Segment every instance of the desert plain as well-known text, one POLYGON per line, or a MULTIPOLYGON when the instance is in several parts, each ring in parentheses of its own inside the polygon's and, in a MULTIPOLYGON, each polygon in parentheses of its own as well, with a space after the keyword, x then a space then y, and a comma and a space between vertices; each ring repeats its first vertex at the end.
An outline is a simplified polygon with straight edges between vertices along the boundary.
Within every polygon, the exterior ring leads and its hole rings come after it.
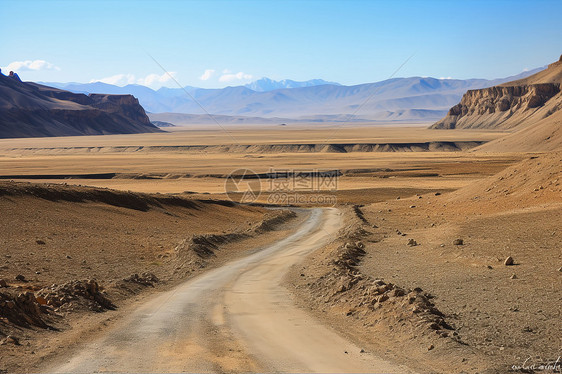
MULTIPOLYGON (((517 365, 550 363, 560 355, 560 287, 562 283, 560 153, 478 152, 478 145, 505 136, 509 130, 429 130, 426 125, 276 126, 201 129, 178 127, 167 133, 0 140, 0 218, 2 254, 0 273, 8 288, 39 301, 44 311, 28 312, 19 325, 7 319, 0 320, 4 340, 17 338, 17 344, 1 344, 1 371, 26 372, 90 370, 139 371, 207 371, 236 372, 282 370, 397 372, 434 372, 501 373, 515 370, 517 365), (328 344, 314 343, 299 365, 281 360, 279 349, 260 347, 259 335, 247 333, 266 319, 246 320, 239 316, 240 307, 259 310, 279 301, 262 298, 236 300, 237 293, 210 289, 203 305, 192 313, 202 319, 191 338, 175 341, 157 367, 152 359, 124 367, 111 362, 85 365, 94 359, 84 354, 105 336, 108 347, 126 338, 119 331, 148 323, 134 313, 149 301, 174 309, 166 292, 178 292, 186 282, 220 281, 213 271, 235 272, 246 257, 259 255, 259 248, 271 248, 291 234, 310 251, 297 256, 300 247, 289 247, 283 263, 287 270, 274 278, 251 284, 251 270, 242 272, 250 283, 224 283, 243 292, 279 292, 264 288, 272 281, 284 292, 278 313, 265 326, 274 326, 282 316, 305 324, 321 324, 310 336, 337 336, 328 344), (337 185, 325 190, 290 189, 306 198, 320 194, 334 197, 322 202, 308 198, 288 204, 274 204, 270 171, 337 171, 337 185), (240 169, 257 173, 260 196, 249 204, 238 204, 244 192, 231 189, 229 174, 240 175, 240 169), (314 355, 326 352, 335 358, 331 366, 313 366, 314 355), (305 236, 301 231, 315 222, 326 226, 305 236), (187 366, 181 357, 199 357, 187 366)), ((156 336, 141 344, 136 334, 135 349, 164 348, 171 343, 156 336)), ((263 334, 276 334, 285 347, 298 344, 290 334, 297 322, 284 334, 264 327, 263 334)), ((123 353, 122 360, 137 361, 123 353)))

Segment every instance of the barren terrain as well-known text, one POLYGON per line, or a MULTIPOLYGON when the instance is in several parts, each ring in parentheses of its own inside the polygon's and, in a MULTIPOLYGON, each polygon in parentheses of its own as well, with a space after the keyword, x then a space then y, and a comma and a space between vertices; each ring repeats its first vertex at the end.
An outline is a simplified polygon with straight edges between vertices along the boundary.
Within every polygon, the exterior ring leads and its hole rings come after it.
POLYGON ((321 324, 317 324, 308 314, 296 308, 286 290, 279 286, 280 280, 291 265, 300 261, 303 255, 328 243, 340 224, 340 218, 337 210, 314 209, 299 229, 286 238, 251 255, 217 268, 149 301, 130 315, 101 339, 78 349, 61 365, 47 369, 57 372, 93 372, 101 370, 123 372, 148 372, 155 371, 178 372, 246 371, 289 372, 409 372, 408 370, 381 360, 370 354, 361 354, 360 349, 321 324))
POLYGON ((166 289, 207 269, 246 253, 248 249, 273 241, 286 235, 283 223, 293 217, 285 211, 270 211, 257 207, 240 206, 233 203, 209 200, 191 200, 160 195, 148 195, 91 188, 6 182, 0 185, 0 237, 2 249, 0 276, 7 286, 0 288, 0 326, 2 361, 0 369, 9 372, 33 372, 42 361, 53 355, 59 357, 79 340, 85 339, 117 316, 136 298, 156 290, 166 289), (41 306, 37 311, 33 306, 36 299, 41 306), (7 336, 17 338, 17 344, 13 344, 7 336), (35 294, 29 303, 27 296, 35 294), (92 312, 105 312, 97 316, 92 312))
POLYGON ((293 271, 288 283, 300 297, 302 304, 317 311, 318 315, 343 331, 357 337, 378 353, 406 364, 413 361, 424 372, 449 372, 451 365, 463 372, 510 372, 513 366, 554 364, 562 352, 560 294, 562 283, 562 260, 560 224, 562 217, 561 157, 560 153, 531 158, 481 182, 448 194, 424 194, 357 207, 348 211, 349 225, 340 242, 315 253, 293 271), (411 290, 417 289, 431 300, 428 314, 410 298, 411 290), (349 259, 351 266, 340 270, 332 264, 339 259, 349 259), (364 242, 364 250, 354 250, 356 241, 364 242), (504 264, 508 257, 513 258, 513 264, 504 264), (405 344, 412 348, 406 351, 400 350, 405 344))
MULTIPOLYGON (((491 174, 520 159, 518 154, 484 155, 453 151, 394 152, 376 151, 372 152, 360 147, 355 151, 342 151, 326 149, 331 144, 346 144, 352 146, 370 144, 408 144, 434 142, 483 142, 498 138, 506 133, 494 131, 467 131, 429 130, 419 127, 359 127, 324 126, 312 129, 305 127, 288 128, 268 127, 262 129, 240 128, 230 129, 226 132, 215 129, 206 131, 180 129, 172 133, 104 136, 0 140, 0 178, 35 181, 89 185, 141 192, 179 193, 183 192, 224 193, 224 178, 236 169, 249 169, 257 173, 265 173, 271 170, 340 170, 343 174, 339 179, 338 191, 344 191, 371 188, 409 188, 415 180, 418 188, 457 188, 491 174), (251 147, 234 153, 230 148, 238 143, 251 147), (191 146, 210 146, 209 150, 192 150, 191 146), (310 144, 318 145, 315 150, 300 147, 310 144)), ((264 181, 262 190, 267 190, 267 182, 264 181)))
POLYGON ((312 371, 431 372, 504 373, 525 362, 548 363, 560 356, 561 251, 559 226, 562 202, 559 153, 492 153, 446 148, 425 150, 411 144, 429 143, 488 142, 507 134, 499 131, 426 130, 418 127, 355 127, 342 129, 331 126, 318 128, 229 128, 229 133, 184 129, 160 134, 0 140, 1 263, 0 277, 9 283, 0 292, 16 300, 23 291, 33 292, 41 304, 39 314, 27 313, 32 320, 18 324, 5 318, 1 321, 3 369, 12 372, 97 370, 136 371, 312 371), (271 180, 264 176, 272 170, 339 170, 336 189, 289 191, 310 197, 321 194, 337 198, 329 203, 293 202, 306 208, 334 205, 342 214, 341 229, 304 234, 309 208, 296 213, 229 202, 243 194, 227 194, 226 176, 244 167, 262 175, 259 203, 272 204, 271 180), (166 360, 134 359, 135 366, 121 366, 119 357, 133 357, 138 351, 109 355, 106 350, 137 331, 134 346, 145 350, 145 338, 170 315, 159 312, 157 305, 178 311, 196 301, 200 306, 168 336, 151 335, 152 346, 165 353, 166 360), (194 325, 198 332, 185 340, 173 337, 194 325), (365 144, 408 144, 378 150, 365 144), (85 293, 87 297, 65 295, 68 289, 85 293), (233 152, 233 138, 247 147, 233 152), (154 315, 154 325, 145 323, 143 313, 154 315), (321 357, 335 358, 321 367, 321 357), (37 318, 58 331, 43 328, 37 318), (171 291, 186 297, 170 299, 171 291), (14 344, 7 336, 15 336, 21 345, 14 344), (509 255, 515 265, 503 265, 509 255), (95 279, 97 286, 80 282, 95 279), (241 265, 245 270, 232 279, 241 265), (181 361, 185 355, 198 360, 181 361), (263 323, 277 317, 276 324, 263 323), (271 330, 280 325, 284 333, 271 330))

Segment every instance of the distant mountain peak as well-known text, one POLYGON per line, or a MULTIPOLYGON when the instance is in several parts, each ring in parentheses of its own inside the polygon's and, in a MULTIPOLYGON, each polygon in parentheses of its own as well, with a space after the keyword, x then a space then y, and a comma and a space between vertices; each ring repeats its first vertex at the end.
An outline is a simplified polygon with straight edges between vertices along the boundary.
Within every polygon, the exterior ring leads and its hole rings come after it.
POLYGON ((338 116, 348 117, 360 107, 359 117, 366 120, 395 120, 436 121, 444 116, 449 108, 459 102, 463 94, 468 90, 493 86, 530 74, 526 72, 515 77, 491 80, 483 79, 438 79, 430 77, 421 77, 393 78, 382 81, 348 86, 317 79, 301 82, 286 79, 278 81, 265 77, 245 86, 231 86, 223 88, 207 89, 193 87, 175 88, 164 87, 157 90, 138 85, 130 85, 123 87, 114 86, 101 83, 77 84, 51 83, 50 85, 74 92, 82 93, 131 94, 138 98, 142 106, 151 113, 176 113, 203 114, 200 104, 207 111, 215 115, 272 118, 318 118, 329 121, 338 116))
POLYGON ((266 77, 260 79, 246 85, 245 87, 258 92, 263 92, 270 91, 278 89, 293 88, 307 87, 323 85, 335 85, 340 86, 341 84, 334 82, 327 81, 320 79, 313 79, 305 81, 296 81, 287 79, 276 81, 266 77))

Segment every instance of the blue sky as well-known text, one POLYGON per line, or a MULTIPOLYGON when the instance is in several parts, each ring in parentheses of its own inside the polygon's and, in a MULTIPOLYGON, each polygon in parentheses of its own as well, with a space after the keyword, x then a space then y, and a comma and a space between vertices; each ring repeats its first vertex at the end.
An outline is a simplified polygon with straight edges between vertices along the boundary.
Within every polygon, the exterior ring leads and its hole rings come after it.
POLYGON ((20 1, 0 0, 0 34, 2 38, 0 66, 16 68, 24 80, 61 82, 101 80, 115 84, 139 83, 155 87, 176 85, 147 54, 152 56, 183 85, 214 87, 244 84, 264 76, 274 79, 306 80, 318 78, 350 85, 387 79, 409 56, 414 55, 395 76, 423 76, 465 78, 495 78, 511 75, 556 61, 562 52, 561 1, 334 1, 146 1, 20 1))

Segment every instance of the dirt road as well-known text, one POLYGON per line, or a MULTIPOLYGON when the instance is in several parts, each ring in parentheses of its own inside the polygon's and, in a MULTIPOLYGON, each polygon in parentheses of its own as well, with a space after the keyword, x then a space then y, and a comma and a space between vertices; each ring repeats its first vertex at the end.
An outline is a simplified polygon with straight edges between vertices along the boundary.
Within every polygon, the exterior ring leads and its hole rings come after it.
POLYGON ((361 353, 361 348, 355 345, 295 306, 288 291, 279 284, 289 268, 303 259, 305 255, 330 241, 342 225, 338 209, 312 209, 308 218, 292 235, 267 247, 258 249, 250 255, 203 274, 169 291, 152 298, 101 338, 80 348, 75 355, 47 369, 51 372, 240 372, 258 371, 275 372, 364 372, 409 373, 408 369, 387 362, 368 353, 361 353))

